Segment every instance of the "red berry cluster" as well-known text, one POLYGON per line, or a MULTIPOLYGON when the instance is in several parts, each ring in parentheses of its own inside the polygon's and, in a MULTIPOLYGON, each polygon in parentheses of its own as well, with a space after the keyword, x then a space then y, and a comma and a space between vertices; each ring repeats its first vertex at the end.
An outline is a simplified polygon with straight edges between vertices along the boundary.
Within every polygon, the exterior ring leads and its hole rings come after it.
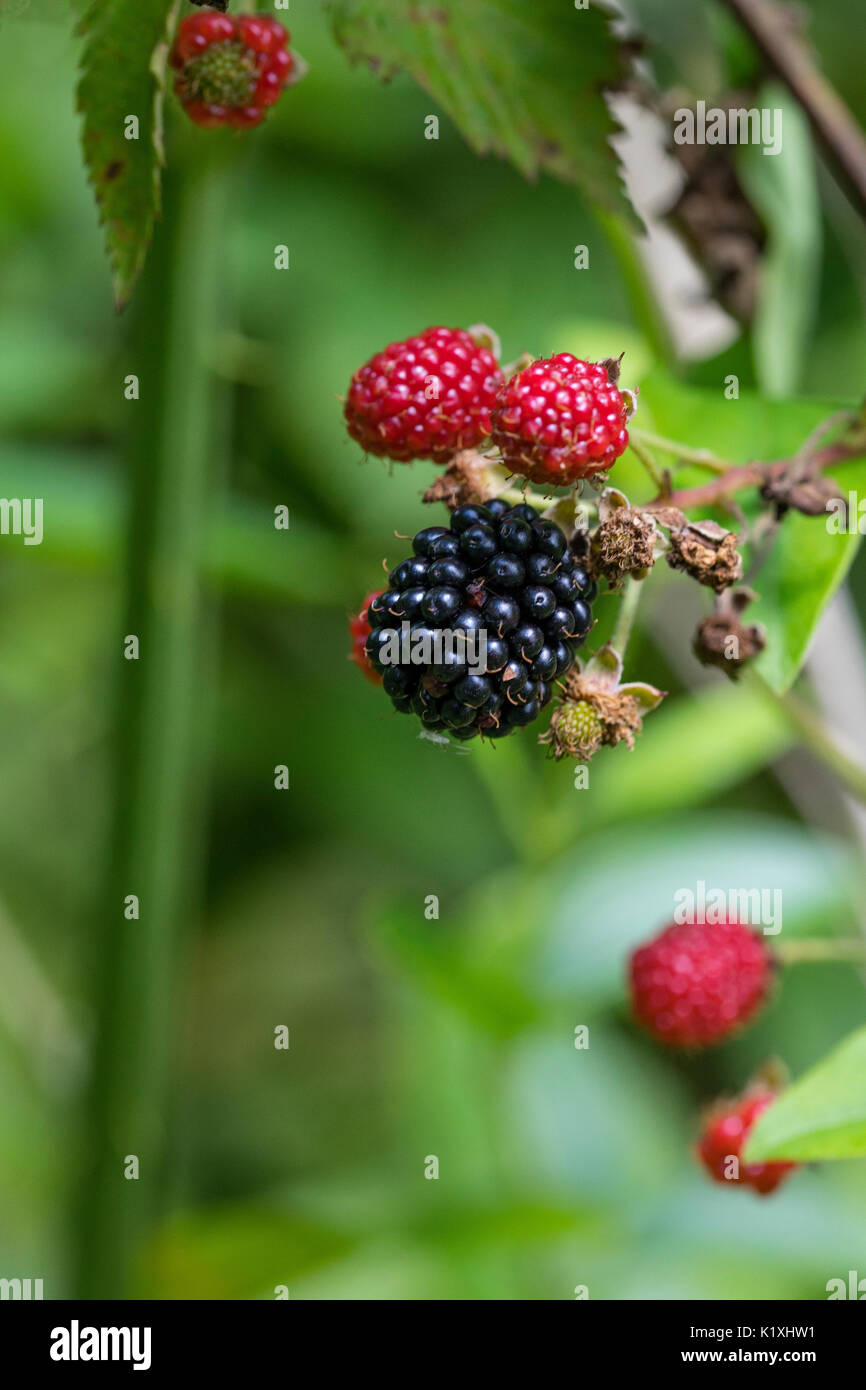
POLYGON ((713 1180, 721 1183, 736 1182, 752 1188, 761 1195, 768 1195, 799 1165, 793 1162, 778 1161, 742 1165, 739 1160, 746 1140, 758 1118, 768 1107, 775 1097, 775 1092, 762 1086, 751 1090, 736 1100, 723 1102, 709 1115, 697 1147, 698 1156, 713 1180))
POLYGON ((553 486, 570 484, 608 469, 628 446, 628 405, 603 364, 583 361, 566 352, 537 361, 517 373, 502 389, 492 417, 492 439, 507 467, 532 481, 553 486))
POLYGON ((423 458, 446 464, 458 450, 475 448, 491 437, 507 468, 531 480, 555 486, 572 484, 610 467, 628 445, 629 396, 619 391, 606 365, 586 362, 565 353, 533 362, 506 379, 489 347, 464 330, 435 327, 407 340, 390 344, 354 373, 344 409, 349 433, 367 452, 402 462, 423 458))
POLYGON ((446 463, 458 450, 476 447, 491 431, 490 415, 502 377, 494 354, 465 330, 433 327, 406 341, 389 344, 354 373, 344 408, 349 434, 369 453, 403 462, 423 457, 446 463))
POLYGON ((767 997, 773 977, 772 959, 760 935, 736 921, 713 924, 674 924, 633 953, 630 967, 633 1014, 660 1043, 678 1047, 703 1047, 718 1043, 749 1021, 767 997))
POLYGON ((256 126, 264 119, 268 108, 278 100, 295 66, 294 57, 287 47, 289 34, 281 24, 269 16, 231 16, 210 10, 184 17, 179 26, 170 58, 171 65, 178 71, 175 88, 184 110, 196 124, 207 127, 227 125, 242 129, 256 126))

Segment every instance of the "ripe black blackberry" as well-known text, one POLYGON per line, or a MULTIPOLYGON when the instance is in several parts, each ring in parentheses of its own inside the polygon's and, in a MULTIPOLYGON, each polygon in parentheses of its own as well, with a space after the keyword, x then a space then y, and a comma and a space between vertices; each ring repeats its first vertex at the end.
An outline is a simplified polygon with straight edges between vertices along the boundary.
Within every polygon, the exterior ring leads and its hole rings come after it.
POLYGON ((561 528, 523 504, 512 506, 497 498, 485 505, 466 505, 452 512, 450 526, 428 526, 413 538, 413 554, 390 571, 388 588, 371 602, 367 614, 371 629, 365 650, 373 667, 383 675, 383 687, 398 711, 417 714, 425 727, 464 741, 480 735, 499 739, 532 722, 553 695, 553 681, 566 673, 592 625, 591 607, 596 585, 574 559, 561 528), (480 643, 486 641, 486 662, 472 661, 483 649, 480 643), (449 643, 444 634, 457 634, 449 643))

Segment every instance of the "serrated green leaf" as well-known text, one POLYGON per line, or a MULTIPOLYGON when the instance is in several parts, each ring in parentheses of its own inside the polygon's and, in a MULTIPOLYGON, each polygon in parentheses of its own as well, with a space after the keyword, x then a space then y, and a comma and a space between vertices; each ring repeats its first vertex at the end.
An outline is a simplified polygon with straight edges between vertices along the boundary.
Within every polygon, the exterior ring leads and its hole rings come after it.
POLYGON ((162 110, 168 37, 179 0, 94 0, 78 26, 85 39, 77 97, 78 108, 83 117, 82 141, 85 161, 106 231, 106 245, 112 269, 116 305, 121 309, 128 300, 145 259, 160 206, 160 172, 163 161, 162 110), (131 116, 138 120, 138 139, 127 139, 127 120, 131 116))
POLYGON ((866 1156, 866 1027, 853 1033, 816 1066, 783 1092, 759 1119, 746 1146, 744 1160, 749 1163, 777 1159, 795 1159, 804 1161, 842 1159, 866 1156))
POLYGON ((579 187, 609 210, 621 211, 627 208, 609 138, 617 130, 602 93, 620 83, 627 69, 620 44, 611 31, 609 11, 595 0, 587 10, 557 0, 440 0, 422 5, 415 0, 332 0, 329 6, 337 38, 353 61, 365 60, 384 79, 399 69, 407 70, 448 114, 474 149, 506 157, 526 176, 533 179, 542 170, 579 187))

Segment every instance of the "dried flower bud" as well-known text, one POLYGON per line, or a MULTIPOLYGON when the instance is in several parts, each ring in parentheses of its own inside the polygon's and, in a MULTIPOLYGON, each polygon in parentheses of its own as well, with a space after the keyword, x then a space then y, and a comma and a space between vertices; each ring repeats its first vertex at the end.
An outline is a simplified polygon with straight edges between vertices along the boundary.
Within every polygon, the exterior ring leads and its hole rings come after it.
POLYGON ((616 585, 627 575, 644 573, 654 565, 658 530, 651 515, 636 509, 620 508, 612 512, 596 529, 592 536, 590 562, 593 575, 604 577, 611 585, 616 585))
POLYGON ((781 518, 790 507, 808 516, 825 515, 827 504, 840 496, 838 484, 830 477, 820 475, 795 481, 783 474, 781 477, 768 480, 761 489, 761 496, 774 504, 777 517, 781 518))
POLYGON ((748 588, 722 594, 716 602, 714 611, 699 624, 693 642, 693 651, 702 664, 723 670, 732 679, 736 679, 743 668, 766 648, 766 638, 763 628, 758 625, 745 625, 739 616, 756 596, 748 588))
POLYGON ((463 505, 483 503, 495 495, 496 490, 487 461, 476 450, 465 450, 457 453, 424 494, 423 499, 425 503, 442 502, 452 511, 463 505))
POLYGON ((670 546, 667 556, 668 563, 672 568, 684 571, 700 583, 712 588, 719 593, 742 577, 742 558, 736 548, 737 535, 726 530, 711 520, 701 520, 670 531, 670 546))

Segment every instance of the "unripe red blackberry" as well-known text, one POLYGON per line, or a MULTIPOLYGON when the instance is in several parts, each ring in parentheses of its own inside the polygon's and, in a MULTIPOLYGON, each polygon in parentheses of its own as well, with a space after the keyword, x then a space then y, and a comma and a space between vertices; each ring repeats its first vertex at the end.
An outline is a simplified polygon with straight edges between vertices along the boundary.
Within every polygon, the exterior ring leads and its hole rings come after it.
POLYGON ((766 999, 771 985, 773 970, 772 958, 760 935, 736 921, 713 924, 673 924, 633 953, 630 963, 631 1006, 635 1018, 662 1044, 684 1048, 709 1046, 723 1041, 753 1017, 766 999))
POLYGON ((264 15, 235 17, 209 10, 184 17, 180 23, 170 57, 171 64, 178 72, 175 89, 186 112, 195 123, 207 127, 223 125, 245 128, 259 124, 264 118, 268 107, 276 102, 287 84, 295 66, 295 59, 287 48, 289 34, 276 19, 264 15))
POLYGON ((499 449, 508 469, 541 485, 569 485, 609 468, 627 447, 628 401, 611 379, 606 365, 585 362, 565 352, 536 361, 515 374, 502 388, 491 416, 493 442, 499 449))
POLYGON ((368 610, 371 603, 381 596, 382 591, 373 591, 366 596, 359 612, 349 620, 349 630, 352 641, 349 657, 370 681, 377 685, 381 685, 382 677, 372 664, 364 649, 371 630, 371 626, 368 617, 368 610))
POLYGON ((697 1146, 698 1157, 713 1180, 720 1183, 730 1182, 750 1187, 761 1195, 770 1194, 799 1165, 794 1162, 776 1161, 742 1165, 739 1160, 746 1141, 759 1116, 765 1111, 775 1098, 773 1091, 761 1086, 735 1100, 722 1102, 708 1115, 697 1146))
POLYGON ((344 409, 349 434, 368 453, 402 462, 425 458, 446 463, 456 452, 476 447, 490 432, 490 411, 503 378, 492 350, 465 330, 434 326, 411 339, 390 344, 354 372, 344 409))

